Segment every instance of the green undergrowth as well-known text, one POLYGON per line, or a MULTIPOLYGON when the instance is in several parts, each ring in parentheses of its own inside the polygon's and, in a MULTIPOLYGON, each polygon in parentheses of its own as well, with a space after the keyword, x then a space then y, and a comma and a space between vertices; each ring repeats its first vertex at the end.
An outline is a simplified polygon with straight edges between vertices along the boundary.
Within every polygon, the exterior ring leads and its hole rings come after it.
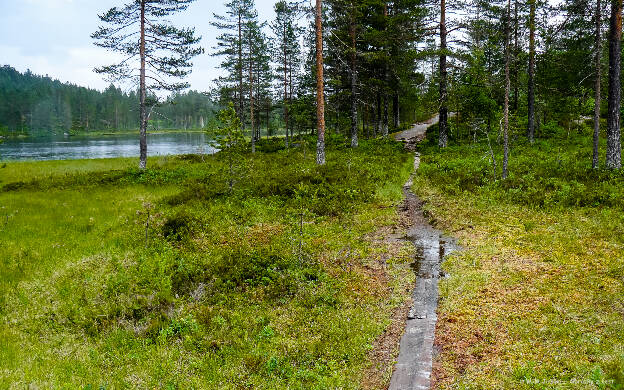
POLYGON ((499 170, 495 173, 487 141, 462 145, 452 144, 447 150, 439 150, 436 145, 433 131, 421 147, 422 163, 413 188, 426 202, 426 212, 438 225, 458 237, 464 250, 445 261, 444 268, 449 277, 440 284, 439 320, 436 338, 441 350, 436 363, 436 387, 445 389, 624 389, 624 184, 624 175, 620 172, 591 169, 591 135, 587 133, 576 134, 557 133, 532 145, 520 140, 512 142, 509 179, 500 180, 501 149, 492 140, 499 170))
MULTIPOLYGON (((440 189, 451 195, 458 195, 468 191, 484 198, 493 199, 530 207, 547 209, 575 207, 588 208, 614 208, 620 210, 624 209, 624 170, 591 169, 592 147, 590 134, 573 132, 568 139, 566 133, 546 139, 537 139, 533 145, 523 141, 512 142, 509 163, 509 177, 505 180, 500 180, 502 165, 502 154, 494 136, 490 135, 496 162, 496 171, 486 140, 476 144, 452 144, 442 154, 437 155, 436 125, 432 130, 422 147, 428 156, 432 156, 431 162, 422 166, 421 175, 429 177, 440 189)), ((604 167, 604 155, 605 143, 603 138, 601 145, 601 163, 604 167)))
POLYGON ((411 157, 393 142, 365 141, 356 151, 335 144, 329 148, 326 167, 316 167, 312 150, 282 150, 273 142, 262 142, 258 149, 274 151, 245 156, 237 166, 233 189, 229 191, 228 168, 219 156, 185 156, 151 159, 147 171, 139 172, 125 159, 61 162, 8 163, 0 172, 3 187, 0 193, 0 388, 290 388, 295 389, 358 388, 359 379, 369 364, 368 351, 390 322, 392 310, 409 298, 405 284, 410 275, 408 250, 388 259, 384 243, 376 241, 375 231, 398 222, 395 205, 402 199, 401 186, 410 174, 411 157))

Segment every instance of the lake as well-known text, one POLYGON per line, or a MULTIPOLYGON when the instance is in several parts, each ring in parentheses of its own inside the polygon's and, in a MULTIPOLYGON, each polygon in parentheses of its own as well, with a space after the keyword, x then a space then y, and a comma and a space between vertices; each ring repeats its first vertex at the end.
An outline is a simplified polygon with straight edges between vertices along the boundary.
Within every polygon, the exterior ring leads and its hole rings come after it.
MULTIPOLYGON (((69 136, 34 138, 12 139, 6 139, 0 145, 0 160, 58 160, 133 157, 139 157, 139 137, 137 133, 128 135, 80 136, 69 136)), ((210 154, 215 151, 207 144, 209 137, 204 133, 196 132, 194 133, 180 133, 148 134, 148 156, 190 154, 205 153, 210 154)))

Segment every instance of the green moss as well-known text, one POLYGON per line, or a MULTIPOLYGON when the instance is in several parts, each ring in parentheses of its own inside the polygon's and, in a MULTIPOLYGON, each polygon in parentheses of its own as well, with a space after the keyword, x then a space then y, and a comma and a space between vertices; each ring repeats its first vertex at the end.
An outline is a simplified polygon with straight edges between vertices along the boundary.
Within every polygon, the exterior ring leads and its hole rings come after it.
MULTIPOLYGON (((624 177, 621 172, 591 169, 591 137, 586 134, 571 137, 558 136, 529 145, 522 141, 511 144, 510 179, 502 181, 492 167, 487 144, 453 145, 447 150, 437 150, 431 138, 422 149, 422 165, 413 189, 427 202, 426 209, 440 226, 458 236, 465 250, 446 261, 443 268, 451 276, 441 283, 438 336, 442 346, 439 388, 492 389, 572 389, 581 388, 622 389, 622 372, 624 279, 620 276, 624 265, 623 237, 624 215, 624 177)), ((500 147, 496 150, 500 170, 500 147)))

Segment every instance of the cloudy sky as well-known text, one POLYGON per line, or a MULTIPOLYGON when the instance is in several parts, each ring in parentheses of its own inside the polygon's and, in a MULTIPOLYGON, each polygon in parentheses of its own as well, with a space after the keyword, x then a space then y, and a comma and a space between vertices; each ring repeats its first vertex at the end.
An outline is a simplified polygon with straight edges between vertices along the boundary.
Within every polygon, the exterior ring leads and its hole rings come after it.
MULTIPOLYGON (((22 72, 30 69, 33 73, 45 75, 67 82, 99 89, 104 89, 108 85, 101 77, 93 72, 94 67, 109 64, 112 57, 110 53, 93 45, 90 34, 94 32, 99 24, 98 13, 102 13, 112 7, 122 5, 126 0, 0 0, 0 65, 9 65, 22 72)), ((215 38, 218 32, 208 24, 213 18, 213 13, 223 14, 225 0, 197 0, 183 13, 177 15, 171 19, 178 26, 195 26, 197 34, 203 37, 201 44, 207 53, 195 58, 193 72, 189 79, 192 88, 202 91, 209 89, 213 80, 220 74, 217 68, 220 60, 209 55, 216 43, 215 38)), ((274 16, 273 9, 274 0, 256 0, 256 4, 261 20, 271 20, 274 16)))

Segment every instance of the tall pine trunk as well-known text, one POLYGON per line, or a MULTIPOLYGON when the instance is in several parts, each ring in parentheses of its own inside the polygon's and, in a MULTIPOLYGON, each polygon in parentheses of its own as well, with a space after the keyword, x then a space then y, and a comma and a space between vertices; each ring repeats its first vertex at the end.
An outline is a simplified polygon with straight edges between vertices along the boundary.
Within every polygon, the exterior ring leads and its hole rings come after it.
POLYGON ((393 101, 393 112, 394 128, 397 129, 400 127, 400 106, 399 93, 397 89, 395 92, 394 90, 393 101))
MULTIPOLYGON (((292 58, 292 57, 290 57, 289 62, 289 96, 288 100, 289 106, 293 103, 292 102, 294 91, 294 85, 292 72, 293 68, 293 64, 294 62, 292 58)), ((293 142, 294 132, 293 120, 289 120, 289 133, 290 131, 291 142, 293 142)), ((292 52, 291 55, 292 56, 292 52)))
POLYGON ((266 124, 266 137, 267 141, 269 139, 270 127, 270 121, 271 103, 271 99, 267 97, 266 98, 266 124))
POLYGON ((145 169, 147 165, 147 124, 148 122, 146 106, 146 61, 145 38, 145 0, 141 0, 140 7, 141 5, 140 36, 140 83, 139 87, 140 91, 140 158, 139 169, 145 169))
POLYGON ((385 138, 388 136, 389 132, 389 100, 387 94, 387 92, 385 92, 383 98, 383 112, 382 127, 383 137, 385 138))
MULTIPOLYGON (((382 135, 384 138, 388 136, 389 120, 388 110, 389 108, 388 90, 389 76, 389 62, 388 44, 387 40, 384 44, 384 52, 385 56, 384 60, 383 91, 383 106, 382 129, 382 135)), ((385 28, 387 33, 388 19, 388 4, 384 1, 384 7, 383 11, 385 28)))
POLYGON ((251 133, 252 153, 255 153, 256 134, 254 112, 254 78, 253 73, 252 46, 251 35, 250 33, 249 51, 250 49, 249 68, 249 85, 250 103, 249 101, 250 109, 250 117, 251 133))
POLYGON ((508 175, 509 142, 509 120, 510 74, 510 29, 511 7, 511 0, 508 0, 507 9, 507 17, 505 29, 505 90, 504 113, 504 150, 503 167, 502 178, 506 179, 508 175))
POLYGON ((601 91, 601 25, 602 21, 601 8, 601 0, 597 0, 595 19, 596 26, 595 33, 595 85, 594 98, 595 96, 594 113, 593 151, 592 168, 597 170, 599 166, 599 145, 600 123, 601 91))
POLYGON ((535 29, 536 7, 536 0, 529 0, 530 4, 529 27, 529 59, 528 82, 528 117, 527 136, 530 142, 533 143, 535 134, 535 29))
POLYGON ((356 28, 355 23, 355 6, 353 0, 351 4, 352 12, 350 23, 350 29, 349 29, 351 41, 351 61, 350 65, 351 81, 351 147, 358 147, 358 126, 357 119, 358 121, 357 100, 358 97, 357 92, 357 71, 356 67, 357 63, 356 28))
POLYGON ((325 155, 325 121, 324 98, 324 85, 323 62, 323 44, 322 21, 322 0, 316 0, 316 13, 315 17, 316 37, 316 45, 317 89, 317 152, 316 161, 318 165, 325 165, 326 160, 325 155))
POLYGON ((376 136, 381 133, 381 95, 379 91, 379 89, 376 94, 376 98, 375 113, 374 111, 375 118, 374 129, 373 131, 374 137, 378 137, 376 136))
POLYGON ((621 46, 622 24, 622 0, 612 0, 611 9, 609 41, 609 85, 607 131, 607 141, 606 164, 607 168, 612 169, 617 169, 621 168, 621 152, 620 129, 620 108, 621 86, 620 76, 621 72, 621 46))
POLYGON ((440 5, 440 62, 439 66, 440 74, 439 91, 440 97, 439 120, 439 139, 438 141, 439 147, 444 148, 448 146, 448 107, 447 84, 447 59, 446 55, 447 45, 446 12, 446 0, 441 0, 440 5))
POLYGON ((283 85, 284 89, 283 102, 283 108, 284 122, 286 133, 285 144, 288 149, 289 145, 289 138, 288 134, 289 122, 288 97, 288 68, 287 43, 286 39, 287 35, 286 26, 285 24, 283 34, 284 38, 283 47, 283 60, 284 74, 283 85))
POLYGON ((366 139, 370 139, 370 134, 369 129, 370 123, 366 123, 370 119, 369 116, 369 108, 365 105, 363 105, 362 111, 362 132, 364 136, 366 139))
POLYGON ((244 94, 243 71, 243 54, 242 49, 243 45, 242 28, 242 12, 239 8, 238 15, 238 60, 239 82, 239 113, 241 124, 242 129, 246 128, 245 127, 244 110, 244 94))
POLYGON ((261 107, 262 103, 260 86, 262 77, 260 70, 260 63, 258 63, 256 67, 256 100, 257 114, 256 129, 254 132, 257 141, 261 141, 261 135, 262 113, 262 109, 261 107))
POLYGON ((514 95, 513 108, 514 114, 517 115, 518 108, 519 104, 519 65, 518 61, 519 49, 519 33, 518 4, 518 0, 514 0, 514 44, 513 67, 513 71, 514 95))

